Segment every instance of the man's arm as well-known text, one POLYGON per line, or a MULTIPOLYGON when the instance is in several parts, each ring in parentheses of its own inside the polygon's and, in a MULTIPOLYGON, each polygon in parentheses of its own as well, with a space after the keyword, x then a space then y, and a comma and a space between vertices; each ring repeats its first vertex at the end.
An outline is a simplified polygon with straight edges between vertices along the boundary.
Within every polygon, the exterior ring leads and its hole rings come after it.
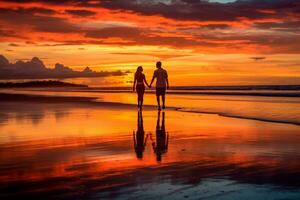
POLYGON ((151 88, 153 82, 156 76, 155 71, 154 73, 149 87, 151 88))
POLYGON ((166 79, 167 89, 169 89, 169 84, 168 75, 166 71, 166 79))

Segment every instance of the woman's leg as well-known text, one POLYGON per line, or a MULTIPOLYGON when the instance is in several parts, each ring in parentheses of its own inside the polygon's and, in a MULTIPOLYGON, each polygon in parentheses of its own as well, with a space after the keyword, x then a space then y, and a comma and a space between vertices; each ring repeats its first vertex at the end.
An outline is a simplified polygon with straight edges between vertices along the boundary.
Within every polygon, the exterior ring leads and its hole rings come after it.
POLYGON ((140 107, 140 102, 141 100, 139 92, 138 94, 138 100, 137 98, 138 102, 138 105, 136 106, 140 107))
POLYGON ((145 89, 146 88, 142 85, 138 85, 140 86, 137 86, 138 100, 138 104, 139 108, 141 108, 143 104, 143 97, 145 89))
POLYGON ((136 87, 137 97, 137 105, 138 109, 140 106, 140 96, 139 92, 138 87, 136 87))
POLYGON ((143 99, 144 93, 141 93, 140 104, 141 109, 143 105, 143 99))

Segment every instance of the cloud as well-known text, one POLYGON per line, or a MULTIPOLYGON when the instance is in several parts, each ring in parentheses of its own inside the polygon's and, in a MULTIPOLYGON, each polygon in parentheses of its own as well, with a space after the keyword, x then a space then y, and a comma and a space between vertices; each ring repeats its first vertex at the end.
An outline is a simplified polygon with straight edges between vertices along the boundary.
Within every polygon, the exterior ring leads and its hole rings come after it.
POLYGON ((20 45, 19 44, 11 43, 10 42, 9 46, 14 47, 19 47, 20 45))
POLYGON ((298 0, 239 0, 226 4, 204 0, 112 0, 90 1, 78 0, 80 1, 68 0, 57 1, 41 0, 13 0, 15 1, 1 0, 7 2, 27 3, 32 2, 38 2, 53 5, 66 5, 77 6, 81 8, 88 7, 96 8, 95 7, 105 8, 117 11, 128 11, 137 13, 141 15, 150 16, 154 16, 159 15, 168 18, 180 20, 216 21, 235 21, 242 18, 253 19, 259 19, 276 17, 281 16, 286 16, 287 13, 292 13, 299 14, 300 12, 299 6, 300 4, 298 0))
POLYGON ((141 34, 142 30, 138 28, 134 27, 118 26, 117 27, 101 28, 103 29, 91 30, 87 31, 85 35, 86 37, 97 38, 110 38, 114 37, 125 38, 130 38, 132 39, 143 36, 141 34))
POLYGON ((57 1, 41 0, 25 0, 5 1, 0 1, 5 3, 9 6, 0 5, 0 39, 13 43, 17 43, 21 40, 34 42, 38 45, 82 45, 86 44, 103 45, 142 45, 165 46, 175 48, 187 47, 203 52, 211 52, 250 53, 300 53, 300 48, 298 40, 299 32, 300 2, 296 0, 239 0, 226 4, 200 0, 122 0, 80 1, 68 0, 57 1))
POLYGON ((85 17, 87 17, 92 16, 97 14, 98 13, 93 11, 87 10, 65 10, 65 12, 74 16, 85 17))
POLYGON ((7 29, 0 29, 0 37, 18 37, 18 36, 15 32, 15 31, 7 29))
POLYGON ((296 21, 278 22, 259 22, 254 24, 253 26, 257 28, 264 29, 270 29, 278 31, 293 32, 299 32, 300 30, 300 21, 298 20, 296 21))
POLYGON ((70 68, 58 63, 56 64, 54 69, 47 68, 42 61, 38 57, 34 57, 29 61, 18 61, 15 63, 11 63, 2 55, 0 55, 0 80, 17 79, 38 79, 61 78, 68 78, 91 77, 97 77, 118 76, 122 76, 127 74, 129 72, 115 71, 111 72, 103 71, 98 72, 94 71, 87 67, 82 71, 76 71, 70 68))
POLYGON ((187 0, 165 1, 130 0, 104 0, 100 1, 99 5, 109 9, 130 11, 138 13, 142 15, 159 15, 168 18, 183 20, 213 21, 235 21, 241 18, 254 19, 270 18, 277 15, 284 16, 284 12, 296 12, 298 11, 294 8, 300 4, 295 0, 239 0, 228 4, 215 3, 204 0, 187 0), (271 12, 262 12, 268 9, 281 11, 277 13, 271 12))
POLYGON ((122 39, 122 44, 133 45, 159 45, 176 47, 199 46, 208 46, 213 45, 207 42, 197 41, 196 39, 177 36, 163 36, 159 35, 159 32, 154 32, 148 29, 144 29, 136 27, 132 27, 116 26, 117 27, 112 27, 94 30, 87 30, 85 36, 89 38, 103 39, 99 43, 106 44, 121 44, 120 40, 113 40, 116 38, 122 39))
POLYGON ((254 60, 255 61, 265 60, 266 58, 267 57, 262 57, 258 56, 256 57, 251 57, 250 59, 254 60))
POLYGON ((38 14, 51 15, 56 13, 56 11, 52 9, 45 8, 39 7, 31 7, 26 9, 22 8, 20 8, 18 9, 23 10, 23 12, 26 12, 32 14, 38 14))
POLYGON ((36 31, 45 32, 64 33, 75 32, 79 29, 77 25, 70 22, 62 18, 50 16, 43 16, 31 14, 33 13, 27 9, 19 8, 18 9, 0 8, 0 22, 7 25, 7 26, 12 25, 18 25, 18 27, 28 27, 36 31))

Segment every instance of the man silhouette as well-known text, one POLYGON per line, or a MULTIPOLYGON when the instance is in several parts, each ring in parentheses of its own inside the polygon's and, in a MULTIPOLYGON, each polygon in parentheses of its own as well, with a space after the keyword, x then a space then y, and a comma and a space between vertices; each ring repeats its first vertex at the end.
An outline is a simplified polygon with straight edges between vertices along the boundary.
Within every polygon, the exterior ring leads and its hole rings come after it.
POLYGON ((161 110, 160 101, 160 95, 162 98, 162 109, 165 109, 165 93, 167 88, 168 90, 169 86, 168 75, 166 70, 162 68, 162 64, 159 60, 156 64, 156 68, 157 68, 154 72, 153 77, 152 79, 149 88, 150 86, 150 89, 153 82, 155 78, 156 80, 156 94, 157 98, 158 110, 161 110))
POLYGON ((162 154, 167 153, 168 149, 169 138, 169 134, 166 132, 165 125, 165 112, 162 112, 162 119, 161 121, 160 119, 160 114, 161 112, 159 110, 158 115, 156 127, 156 142, 152 137, 152 133, 150 136, 150 140, 152 141, 152 145, 155 155, 156 153, 156 158, 159 163, 162 159, 162 154), (160 124, 160 120, 161 122, 160 124))

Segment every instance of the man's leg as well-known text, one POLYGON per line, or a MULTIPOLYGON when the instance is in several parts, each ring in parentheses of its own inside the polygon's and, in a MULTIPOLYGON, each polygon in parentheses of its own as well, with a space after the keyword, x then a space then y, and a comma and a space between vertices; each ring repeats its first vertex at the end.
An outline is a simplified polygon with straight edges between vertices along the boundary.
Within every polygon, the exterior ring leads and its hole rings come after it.
POLYGON ((157 95, 157 100, 158 110, 160 110, 161 109, 160 104, 160 95, 157 95))
POLYGON ((165 95, 162 95, 162 108, 165 109, 165 95))

